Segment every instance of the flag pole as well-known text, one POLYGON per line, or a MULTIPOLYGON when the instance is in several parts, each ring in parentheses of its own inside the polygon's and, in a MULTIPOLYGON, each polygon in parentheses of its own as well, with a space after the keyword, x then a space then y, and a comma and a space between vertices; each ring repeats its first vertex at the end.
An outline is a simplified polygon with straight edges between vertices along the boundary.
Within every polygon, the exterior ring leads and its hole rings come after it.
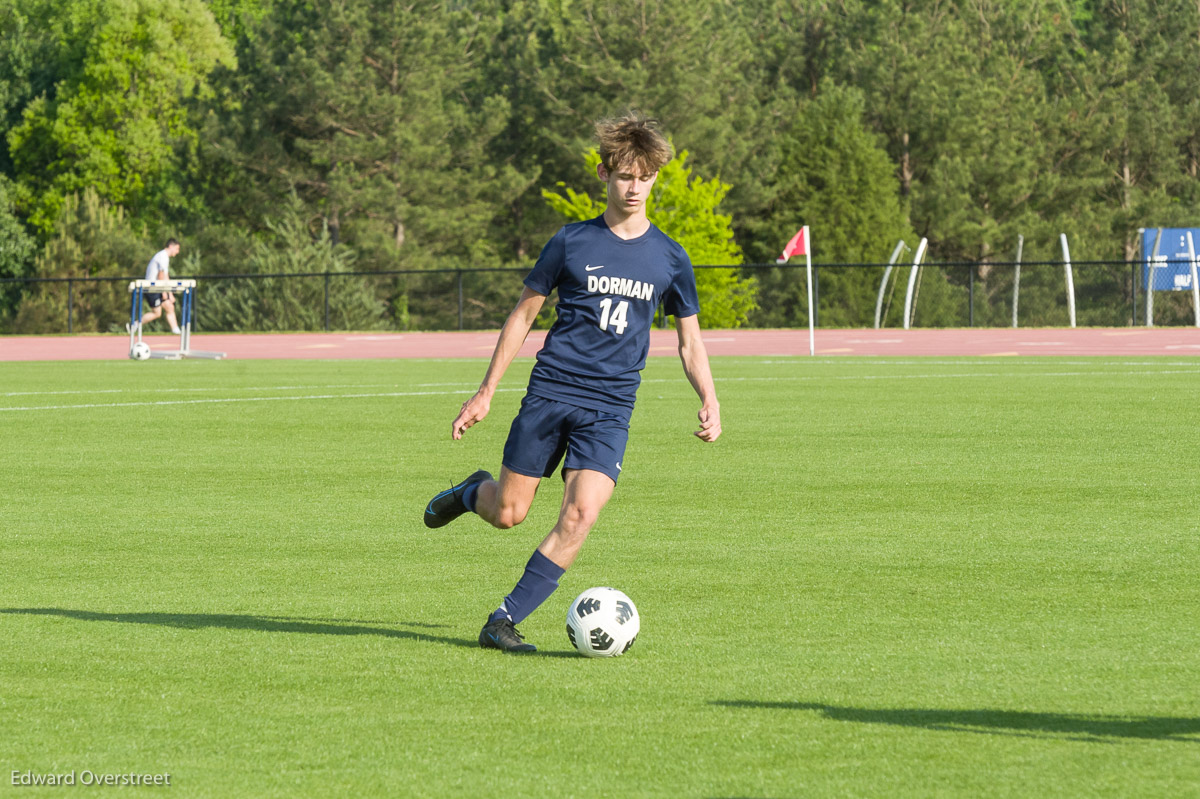
POLYGON ((810 356, 815 355, 815 331, 813 285, 811 254, 811 247, 809 227, 805 224, 788 242, 781 255, 776 262, 782 264, 786 263, 792 255, 802 252, 806 258, 807 291, 808 307, 810 356))
POLYGON ((807 291, 809 311, 808 313, 809 329, 810 356, 815 356, 815 330, 811 252, 811 248, 809 240, 809 229, 806 224, 803 228, 806 260, 807 291))

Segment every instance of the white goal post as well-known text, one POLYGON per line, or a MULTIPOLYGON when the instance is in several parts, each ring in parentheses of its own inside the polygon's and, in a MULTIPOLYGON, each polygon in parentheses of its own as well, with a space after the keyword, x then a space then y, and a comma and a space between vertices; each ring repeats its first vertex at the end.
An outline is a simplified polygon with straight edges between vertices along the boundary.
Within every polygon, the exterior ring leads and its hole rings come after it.
POLYGON ((1068 302, 1069 320, 1071 328, 1076 328, 1076 310, 1073 277, 1067 238, 1066 234, 1062 233, 1060 236, 1063 258, 1068 302))
POLYGON ((906 330, 910 329, 913 311, 914 291, 921 262, 926 252, 928 240, 923 237, 919 244, 913 261, 906 292, 903 328, 906 330))
POLYGON ((885 270, 878 290, 874 324, 875 329, 879 329, 881 325, 882 310, 883 302, 889 278, 896 262, 901 254, 906 248, 905 242, 901 239, 892 252, 889 262, 885 270))

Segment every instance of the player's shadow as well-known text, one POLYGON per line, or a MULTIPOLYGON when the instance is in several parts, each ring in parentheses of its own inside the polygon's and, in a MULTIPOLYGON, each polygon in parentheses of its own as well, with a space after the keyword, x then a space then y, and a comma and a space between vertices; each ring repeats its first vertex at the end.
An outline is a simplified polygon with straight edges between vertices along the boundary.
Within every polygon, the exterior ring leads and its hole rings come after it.
POLYGON ((53 608, 0 608, 0 614, 20 614, 64 617, 85 621, 153 625, 186 629, 218 628, 236 630, 342 636, 371 635, 400 639, 440 643, 455 646, 478 648, 478 643, 473 640, 449 637, 428 631, 442 629, 447 626, 417 622, 401 622, 389 623, 339 619, 301 618, 255 615, 216 614, 142 613, 112 613, 53 608), (380 624, 388 624, 409 629, 394 629, 380 624))
POLYGON ((889 725, 943 731, 1039 738, 1051 737, 1099 743, 1112 742, 1116 739, 1165 740, 1200 744, 1200 728, 1200 718, 1042 713, 994 710, 873 709, 800 702, 737 700, 718 700, 710 704, 732 708, 801 711, 815 712, 834 721, 889 725))

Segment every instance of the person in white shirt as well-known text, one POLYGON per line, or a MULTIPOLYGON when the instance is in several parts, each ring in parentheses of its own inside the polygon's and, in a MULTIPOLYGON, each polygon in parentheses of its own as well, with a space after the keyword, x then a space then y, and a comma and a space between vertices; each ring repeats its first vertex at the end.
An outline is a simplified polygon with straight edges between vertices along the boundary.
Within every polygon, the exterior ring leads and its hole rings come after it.
MULTIPOLYGON (((142 316, 138 325, 143 327, 148 322, 158 319, 165 312, 173 334, 181 333, 175 312, 174 296, 172 292, 154 293, 146 292, 143 297, 151 309, 142 316)), ((154 255, 148 264, 145 275, 145 280, 169 280, 169 259, 180 252, 180 243, 172 237, 167 242, 165 247, 154 255)))

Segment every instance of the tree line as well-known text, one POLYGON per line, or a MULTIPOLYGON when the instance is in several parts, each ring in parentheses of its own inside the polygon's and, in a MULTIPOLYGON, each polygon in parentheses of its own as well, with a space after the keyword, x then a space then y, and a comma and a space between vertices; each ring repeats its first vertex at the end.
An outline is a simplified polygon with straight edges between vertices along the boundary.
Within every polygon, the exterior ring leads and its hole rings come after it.
MULTIPOLYGON (((1058 235, 1067 233, 1075 260, 1115 262, 1087 273, 1080 288, 1125 308, 1134 283, 1123 263, 1139 257, 1138 227, 1194 225, 1200 201, 1200 13, 1194 0, 633 0, 0 0, 0 277, 136 275, 169 235, 184 241, 179 272, 206 274, 529 266, 553 231, 579 211, 562 194, 604 201, 588 157, 593 120, 634 109, 658 118, 682 154, 678 178, 704 195, 671 202, 706 205, 714 247, 729 264, 771 262, 801 223, 811 225, 816 263, 885 262, 897 242, 927 238, 933 260, 972 262, 975 288, 996 304, 1012 284, 1001 264, 1012 260, 1021 235, 1026 261, 1058 259, 1058 235)), ((714 314, 726 324, 806 324, 802 277, 788 270, 714 275, 714 314)), ((350 324, 365 327, 414 325, 409 303, 436 284, 407 279, 341 281, 350 324)), ((866 324, 873 315, 879 270, 822 270, 822 324, 866 324)), ((0 283, 0 330, 38 330, 64 302, 52 287, 0 283)), ((270 317, 273 327, 294 323, 271 295, 281 288, 258 282, 220 300, 231 321, 270 317)), ((969 275, 947 269, 922 285, 926 298, 962 293, 969 275)), ((514 274, 472 278, 478 296, 514 301, 514 274)), ((934 303, 924 312, 927 324, 954 324, 961 314, 934 303)))

